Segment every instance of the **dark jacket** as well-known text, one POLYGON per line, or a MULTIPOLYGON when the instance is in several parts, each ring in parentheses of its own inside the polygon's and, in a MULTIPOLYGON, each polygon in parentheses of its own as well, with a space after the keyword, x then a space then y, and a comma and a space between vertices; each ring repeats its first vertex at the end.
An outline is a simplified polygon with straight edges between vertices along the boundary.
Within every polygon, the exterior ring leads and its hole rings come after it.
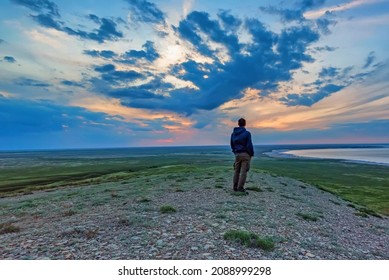
POLYGON ((231 138, 230 143, 233 153, 238 153, 247 152, 250 156, 254 156, 254 151, 250 132, 245 129, 245 127, 235 127, 232 134, 231 133, 231 138))

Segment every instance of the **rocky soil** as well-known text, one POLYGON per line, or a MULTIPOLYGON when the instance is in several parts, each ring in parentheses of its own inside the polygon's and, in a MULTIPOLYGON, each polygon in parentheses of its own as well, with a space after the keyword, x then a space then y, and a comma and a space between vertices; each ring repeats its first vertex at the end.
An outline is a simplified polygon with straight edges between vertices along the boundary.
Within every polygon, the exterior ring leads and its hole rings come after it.
POLYGON ((53 191, 41 191, 18 196, 0 198, 0 259, 371 259, 376 260, 389 259, 389 217, 362 216, 355 206, 315 187, 290 178, 276 177, 265 173, 251 172, 247 186, 254 189, 246 196, 235 196, 230 190, 231 173, 223 172, 201 176, 193 174, 183 177, 156 177, 142 178, 142 184, 149 185, 148 191, 135 191, 141 181, 123 181, 57 189, 53 191), (250 248, 223 238, 224 233, 232 229, 253 232, 262 237, 271 237, 275 243, 275 250, 267 251, 257 248, 250 248), (173 213, 161 213, 160 208, 164 205, 170 205, 177 210, 173 213))

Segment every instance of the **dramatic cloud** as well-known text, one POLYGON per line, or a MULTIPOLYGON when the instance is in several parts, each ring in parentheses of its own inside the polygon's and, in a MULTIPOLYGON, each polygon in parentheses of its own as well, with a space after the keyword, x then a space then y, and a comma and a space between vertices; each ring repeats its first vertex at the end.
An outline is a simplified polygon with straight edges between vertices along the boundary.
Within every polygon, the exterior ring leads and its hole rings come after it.
POLYGON ((110 50, 104 50, 100 51, 96 50, 84 50, 84 54, 94 57, 98 57, 108 59, 116 57, 117 55, 116 53, 110 50))
MULTIPOLYGON (((123 33, 117 30, 117 24, 113 20, 105 18, 100 18, 96 17, 97 19, 97 23, 100 24, 99 28, 93 32, 88 32, 81 30, 75 30, 69 27, 64 27, 57 29, 65 32, 70 35, 77 36, 84 39, 93 40, 102 43, 106 41, 113 41, 119 38, 123 38, 123 33)), ((92 21, 96 22, 96 18, 92 21)))
POLYGON ((19 78, 14 81, 16 85, 22 86, 37 87, 49 87, 50 85, 50 84, 40 81, 34 79, 26 78, 19 78))
POLYGON ((45 0, 31 1, 33 0, 11 0, 15 3, 24 6, 37 13, 36 15, 30 15, 33 19, 35 21, 42 26, 48 28, 52 28, 56 30, 64 32, 72 36, 77 36, 83 39, 92 40, 101 43, 108 41, 112 41, 123 37, 123 33, 117 30, 117 24, 113 20, 106 18, 100 18, 95 15, 89 15, 89 19, 100 26, 92 32, 78 29, 74 29, 70 27, 62 20, 57 6, 55 3, 45 0))
POLYGON ((149 2, 145 0, 124 0, 128 3, 129 3, 132 14, 131 15, 133 21, 135 22, 139 22, 159 24, 165 24, 165 16, 163 12, 153 3, 149 2))
POLYGON ((372 66, 372 64, 376 58, 375 53, 373 50, 372 52, 370 52, 363 67, 363 69, 365 69, 369 67, 371 64, 372 66))
POLYGON ((52 16, 59 16, 58 8, 56 4, 53 2, 46 0, 10 0, 15 3, 26 7, 34 11, 41 13, 47 13, 52 16))
POLYGON ((0 147, 15 148, 36 148, 40 149, 57 148, 86 147, 102 147, 123 146, 128 144, 128 139, 131 132, 141 128, 138 123, 123 122, 119 117, 113 117, 103 113, 91 112, 81 107, 59 105, 55 103, 46 101, 33 101, 8 98, 4 98, 0 96, 0 124, 1 130, 0 147))
MULTIPOLYGON (((218 13, 220 21, 211 19, 209 13, 194 11, 181 21, 177 27, 173 27, 182 40, 189 42, 198 53, 211 59, 210 63, 189 60, 174 66, 169 74, 179 79, 193 84, 195 88, 166 88, 162 93, 158 87, 149 87, 146 91, 138 86, 129 86, 107 90, 107 82, 100 91, 120 99, 123 105, 140 108, 167 110, 190 115, 199 110, 212 110, 230 100, 242 97, 242 91, 248 88, 255 88, 261 91, 265 95, 276 89, 280 82, 289 81, 292 77, 292 71, 301 68, 304 62, 309 63, 314 61, 306 49, 319 39, 318 31, 306 25, 287 27, 278 34, 267 29, 263 23, 256 19, 247 19, 243 21, 225 12, 218 13), (240 43, 239 34, 242 28, 252 37, 248 43, 240 43), (215 49, 214 44, 220 46, 215 49), (143 93, 146 97, 140 98, 143 93)), ((145 75, 132 71, 128 72, 114 71, 114 65, 108 64, 94 68, 97 72, 102 73, 99 79, 116 85, 118 79, 138 79, 145 75)), ((125 54, 134 58, 150 58, 150 63, 157 55, 150 41, 144 45, 145 51, 130 51, 125 54)), ((100 55, 98 52, 92 55, 100 55)), ((327 96, 330 91, 326 91, 327 96)))
MULTIPOLYGON (((107 87, 109 92, 115 88, 113 86, 118 86, 125 85, 129 82, 132 82, 136 80, 144 77, 144 74, 131 70, 125 71, 117 70, 113 64, 107 64, 95 67, 94 70, 100 74, 99 80, 92 79, 92 83, 97 84, 97 89, 102 82, 105 86, 98 91, 107 93, 107 87)), ((121 88, 116 88, 118 90, 121 88)))
POLYGON ((185 1, 123 0, 114 5, 98 0, 91 6, 84 2, 77 4, 51 0, 12 0, 3 4, 5 8, 16 12, 0 19, 0 100, 0 127, 7 126, 8 142, 12 143, 17 137, 16 129, 33 133, 34 129, 65 136, 87 135, 86 141, 95 141, 96 135, 117 135, 125 144, 152 145, 165 143, 194 144, 193 136, 201 128, 201 142, 218 143, 224 139, 225 127, 235 125, 237 119, 245 113, 254 129, 253 135, 272 130, 285 131, 315 129, 317 133, 338 123, 359 122, 387 118, 387 75, 382 74, 371 86, 366 84, 379 74, 378 68, 387 68, 385 48, 387 40, 381 23, 386 20, 381 14, 386 6, 376 6, 368 11, 350 9, 372 1, 358 0, 336 6, 325 6, 325 0, 305 0, 276 2, 248 0, 240 5, 225 2, 221 11, 213 1, 203 2, 185 1), (33 114, 41 125, 34 123, 33 114), (8 101, 9 107, 3 111, 3 107, 8 101), (15 129, 11 127, 13 117, 15 121, 15 129), (335 11, 349 11, 341 15, 335 11), (46 99, 52 101, 31 101, 46 99))
POLYGON ((311 106, 326 97, 330 95, 339 91, 345 87, 341 86, 332 84, 329 84, 321 88, 316 92, 311 94, 288 94, 287 97, 280 98, 280 101, 284 103, 285 105, 290 106, 311 106))
POLYGON ((14 57, 10 56, 5 56, 4 55, 3 60, 9 63, 16 63, 16 59, 14 57))
POLYGON ((66 86, 81 87, 86 87, 81 83, 73 81, 65 80, 64 80, 60 82, 62 83, 61 84, 66 86))
POLYGON ((133 63, 137 61, 137 59, 145 59, 150 62, 152 62, 158 58, 159 56, 154 46, 154 42, 148 41, 142 46, 145 49, 140 51, 134 50, 133 50, 126 52, 123 56, 123 60, 120 62, 133 63))
POLYGON ((339 73, 339 69, 337 68, 331 67, 327 67, 329 68, 324 68, 320 71, 319 76, 320 78, 333 77, 337 76, 339 73))

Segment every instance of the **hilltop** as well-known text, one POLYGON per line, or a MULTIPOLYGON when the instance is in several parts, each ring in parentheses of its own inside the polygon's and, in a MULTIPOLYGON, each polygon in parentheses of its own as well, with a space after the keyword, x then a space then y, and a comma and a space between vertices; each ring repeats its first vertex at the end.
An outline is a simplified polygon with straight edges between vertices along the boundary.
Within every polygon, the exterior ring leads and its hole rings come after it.
POLYGON ((256 170, 251 170, 246 188, 251 189, 248 196, 238 196, 230 191, 231 167, 209 167, 202 169, 171 165, 129 174, 120 173, 114 174, 118 179, 114 182, 90 181, 87 185, 62 187, 53 190, 37 191, 23 195, 0 198, 1 226, 0 243, 1 259, 373 259, 389 259, 389 219, 369 211, 310 185, 290 178, 276 176, 256 170), (224 239, 226 233, 233 229, 252 233, 273 243, 274 249, 267 250, 254 247, 247 247, 237 241, 224 239))

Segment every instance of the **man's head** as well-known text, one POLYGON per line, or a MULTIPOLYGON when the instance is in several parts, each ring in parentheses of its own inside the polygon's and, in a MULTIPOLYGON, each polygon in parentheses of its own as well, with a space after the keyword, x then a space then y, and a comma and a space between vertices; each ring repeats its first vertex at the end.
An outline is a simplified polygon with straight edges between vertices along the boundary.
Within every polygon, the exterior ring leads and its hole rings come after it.
POLYGON ((240 127, 245 127, 246 125, 246 120, 244 118, 240 118, 238 121, 239 128, 240 127))

